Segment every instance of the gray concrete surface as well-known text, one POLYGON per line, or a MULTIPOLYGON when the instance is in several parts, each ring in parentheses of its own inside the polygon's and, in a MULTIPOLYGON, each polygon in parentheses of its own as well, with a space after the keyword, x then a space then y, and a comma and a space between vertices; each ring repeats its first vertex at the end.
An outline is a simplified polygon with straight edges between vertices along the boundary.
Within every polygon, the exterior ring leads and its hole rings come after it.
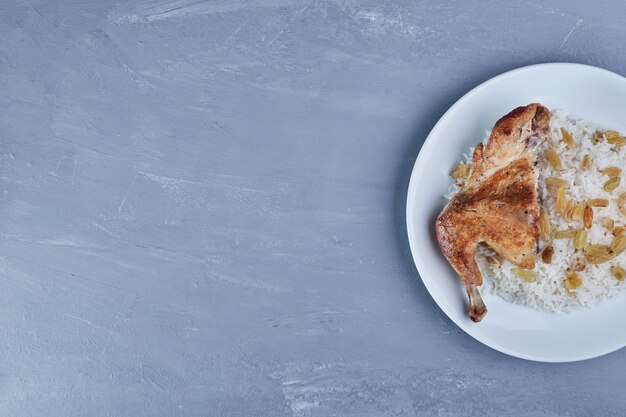
POLYGON ((556 365, 526 362, 492 351, 458 330, 435 305, 420 282, 409 255, 404 226, 404 199, 410 171, 425 136, 444 111, 471 87, 503 71, 533 63, 559 61, 588 63, 626 74, 624 2, 423 1, 149 0, 4 0, 0 9, 0 416, 434 416, 605 417, 626 415, 626 350, 583 363, 556 365))

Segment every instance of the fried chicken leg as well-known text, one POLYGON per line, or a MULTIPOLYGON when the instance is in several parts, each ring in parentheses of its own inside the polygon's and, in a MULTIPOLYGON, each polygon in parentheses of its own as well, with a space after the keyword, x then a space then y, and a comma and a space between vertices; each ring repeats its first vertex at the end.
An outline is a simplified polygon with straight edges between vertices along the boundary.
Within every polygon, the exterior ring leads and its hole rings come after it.
POLYGON ((475 258, 479 243, 485 243, 501 256, 515 265, 527 269, 534 269, 537 243, 539 232, 539 206, 537 198, 537 175, 534 168, 538 147, 549 137, 550 111, 539 103, 515 109, 499 120, 495 125, 486 145, 479 144, 474 151, 469 175, 462 188, 451 200, 436 219, 436 233, 442 253, 458 274, 465 286, 470 301, 469 318, 478 323, 488 312, 478 290, 483 280, 475 258))

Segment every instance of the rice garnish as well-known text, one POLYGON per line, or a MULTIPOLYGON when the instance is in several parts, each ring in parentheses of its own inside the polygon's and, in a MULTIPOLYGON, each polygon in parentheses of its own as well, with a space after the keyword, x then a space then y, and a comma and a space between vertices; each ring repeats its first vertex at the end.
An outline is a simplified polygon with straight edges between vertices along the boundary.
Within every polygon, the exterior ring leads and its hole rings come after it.
MULTIPOLYGON (((566 313, 582 306, 590 306, 601 300, 615 296, 626 287, 626 220, 626 188, 621 179, 626 153, 626 137, 614 130, 607 130, 591 122, 569 116, 560 111, 553 111, 551 122, 552 139, 541 149, 537 164, 538 180, 538 195, 541 213, 541 230, 535 270, 524 270, 499 257, 494 251, 481 244, 476 259, 483 275, 483 291, 496 294, 508 301, 556 313, 566 313)), ((464 156, 462 173, 470 167, 472 150, 464 156)), ((458 190, 460 184, 453 182, 445 197, 451 198, 458 190)))

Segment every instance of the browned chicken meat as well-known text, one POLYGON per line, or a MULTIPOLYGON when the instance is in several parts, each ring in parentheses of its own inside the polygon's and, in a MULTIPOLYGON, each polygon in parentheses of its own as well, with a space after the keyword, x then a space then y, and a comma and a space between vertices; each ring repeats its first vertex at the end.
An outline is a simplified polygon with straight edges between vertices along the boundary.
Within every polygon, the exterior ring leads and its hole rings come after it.
POLYGON ((481 143, 475 148, 468 177, 462 187, 436 219, 436 232, 441 251, 464 283, 470 300, 469 316, 476 323, 488 312, 477 288, 482 284, 482 277, 475 258, 479 242, 486 244, 502 257, 520 268, 534 269, 538 237, 540 230, 539 221, 540 215, 537 197, 537 174, 534 167, 539 147, 549 136, 549 121, 551 116, 549 110, 540 104, 532 104, 516 109, 497 121, 485 147, 481 143))

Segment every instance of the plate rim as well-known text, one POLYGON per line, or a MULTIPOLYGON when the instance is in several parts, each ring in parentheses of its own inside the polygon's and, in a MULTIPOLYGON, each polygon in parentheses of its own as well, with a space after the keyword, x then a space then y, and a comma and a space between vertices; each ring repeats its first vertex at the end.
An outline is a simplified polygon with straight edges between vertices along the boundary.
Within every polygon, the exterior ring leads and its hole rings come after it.
POLYGON ((465 323, 458 320, 442 307, 440 301, 433 295, 433 291, 429 286, 428 280, 424 280, 420 267, 421 259, 418 255, 416 238, 413 232, 414 217, 410 215, 412 206, 411 191, 417 181, 417 172, 425 157, 426 151, 430 150, 435 142, 433 132, 437 131, 450 118, 454 111, 472 96, 502 79, 525 72, 558 68, 564 68, 590 70, 602 73, 606 76, 616 78, 621 82, 626 82, 626 78, 609 70, 591 65, 568 62, 552 62, 529 65, 517 68, 501 73, 482 82, 468 91, 451 106, 446 111, 439 119, 432 128, 425 139, 415 160, 407 189, 407 199, 405 208, 407 235, 412 258, 420 279, 431 297, 435 302, 440 310, 459 328, 475 340, 490 348, 510 356, 530 361, 549 363, 570 363, 593 359, 612 353, 625 347, 626 342, 608 347, 592 354, 586 354, 562 359, 538 355, 530 355, 507 347, 486 338, 479 334, 473 334, 465 323))

